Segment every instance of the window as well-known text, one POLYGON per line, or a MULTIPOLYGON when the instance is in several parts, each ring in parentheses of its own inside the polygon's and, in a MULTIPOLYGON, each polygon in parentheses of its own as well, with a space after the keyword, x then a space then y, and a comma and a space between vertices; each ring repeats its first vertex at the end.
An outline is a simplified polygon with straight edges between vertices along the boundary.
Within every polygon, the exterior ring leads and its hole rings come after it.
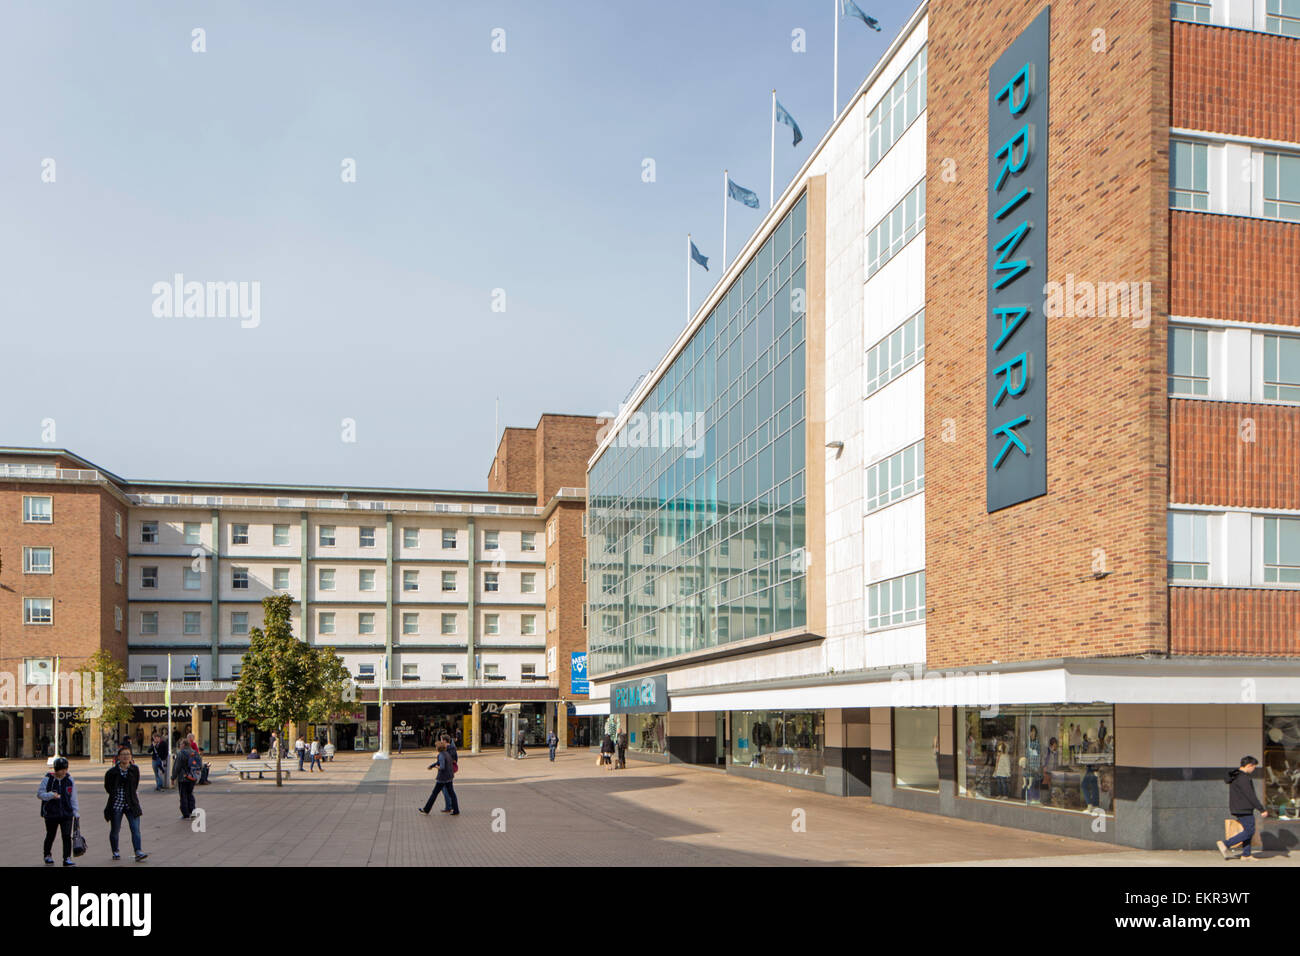
POLYGON ((521 533, 521 551, 526 552, 536 552, 536 532, 526 531, 521 533))
POLYGON ((456 664, 448 663, 442 663, 442 681, 453 681, 461 679, 461 675, 459 675, 456 664))
POLYGON ((359 546, 363 548, 375 547, 375 527, 361 527, 359 530, 359 546))
POLYGON ((1265 32, 1291 37, 1300 37, 1300 2, 1296 0, 1266 0, 1265 15, 1265 32))
POLYGON ((403 682, 418 682, 419 678, 418 664, 412 663, 404 663, 402 666, 402 678, 403 682))
POLYGON ((157 543, 158 533, 158 521, 146 521, 141 523, 140 536, 140 542, 150 544, 157 543))
POLYGON ((419 632, 419 617, 418 613, 407 612, 402 614, 402 633, 405 635, 417 635, 419 632))
POLYGON ((52 523, 52 496, 23 496, 23 521, 27 523, 52 523))
POLYGON ((1263 395, 1265 399, 1300 402, 1300 338, 1283 336, 1264 335, 1263 340, 1264 367, 1263 372, 1263 395))
POLYGON ((870 395, 923 360, 925 344, 924 333, 924 308, 866 352, 867 371, 866 394, 870 395))
POLYGON ((236 681, 240 679, 242 672, 242 659, 231 663, 231 678, 236 681))
POLYGON ((1266 583, 1300 583, 1300 518, 1265 517, 1263 521, 1264 529, 1264 579, 1266 583))
POLYGON ((201 572, 191 567, 187 567, 183 569, 183 589, 188 590, 200 590, 202 576, 201 572))
POLYGON ((484 531, 484 551, 490 551, 499 550, 499 531, 484 531))
POLYGON ((419 528, 403 528, 403 549, 414 550, 419 549, 419 528))
MULTIPOLYGON (((731 713, 732 739, 731 764, 775 771, 824 776, 824 747, 825 735, 824 712, 741 711, 731 713)), ((654 751, 664 749, 665 729, 660 715, 644 715, 657 718, 644 727, 643 733, 650 738, 644 741, 639 749, 654 751)))
POLYGON ((201 617, 199 612, 193 612, 187 611, 183 613, 183 634, 191 636, 201 634, 201 617))
POLYGON ((441 576, 441 590, 444 592, 453 592, 457 589, 456 580, 456 572, 452 571, 442 571, 441 576))
MULTIPOLYGON (((616 572, 607 572, 602 574, 602 591, 605 593, 613 593, 617 590, 620 580, 620 574, 616 572)), ((647 584, 653 585, 653 581, 647 579, 647 584)))
POLYGON ((441 543, 443 549, 454 549, 456 546, 457 533, 455 529, 447 529, 443 528, 441 532, 441 543))
POLYGON ((484 621, 484 633, 487 635, 499 635, 499 614, 485 614, 484 621))
POLYGON ((122 536, 122 514, 119 512, 115 512, 114 517, 114 531, 116 537, 121 538, 122 536))
POLYGON ((866 511, 871 512, 924 489, 924 442, 920 441, 866 468, 867 486, 866 511))
POLYGON ((273 546, 287 546, 290 544, 289 533, 289 524, 275 524, 273 527, 273 546))
POLYGON ((249 577, 249 572, 248 568, 244 568, 232 567, 232 589, 241 590, 246 590, 250 588, 249 577))
POLYGON ((318 621, 318 633, 323 635, 335 633, 335 612, 319 612, 318 621))
POLYGON ((364 591, 375 591, 375 571, 372 569, 359 569, 359 590, 364 591))
POLYGON ((114 557, 114 583, 120 586, 123 582, 123 563, 121 559, 114 557))
POLYGON ((1209 210, 1208 166, 1208 146, 1204 143, 1195 143, 1175 140, 1171 142, 1170 155, 1170 207, 1178 209, 1209 210))
POLYGON ((1171 395, 1209 396, 1208 330, 1171 327, 1169 331, 1169 391, 1171 395))
POLYGON ((557 519, 553 518, 547 523, 547 542, 548 546, 554 544, 556 539, 557 523, 557 519))
POLYGON ((356 677, 357 682, 369 684, 374 682, 375 676, 375 664, 361 663, 358 667, 358 671, 356 677))
POLYGON ((547 566, 547 584, 548 590, 553 589, 556 585, 557 575, 556 564, 552 563, 547 566))
POLYGON ((1209 581, 1209 516, 1205 514, 1171 513, 1168 517, 1169 561, 1168 570, 1170 581, 1209 581))
POLYGON ((441 635, 454 635, 457 631, 457 615, 453 613, 443 613, 441 616, 441 635))
POLYGON ((653 532, 646 535, 642 541, 642 551, 643 555, 653 555, 655 552, 655 536, 653 532))
POLYGON ((140 585, 142 589, 157 589, 158 585, 158 567, 141 567, 141 583, 140 585))
POLYGON ((231 545, 247 545, 249 542, 249 526, 246 524, 231 524, 231 545))
POLYGON ((155 681, 158 679, 157 670, 157 665, 145 665, 141 664, 139 671, 139 679, 142 681, 155 681))
POLYGON ((183 531, 184 543, 187 545, 197 545, 201 544, 201 525, 197 522, 183 522, 183 531))
POLYGON ((290 586, 290 569, 286 568, 274 568, 272 572, 273 584, 273 589, 283 591, 289 590, 290 586))
POLYGON ((923 47, 914 58, 872 111, 868 119, 869 170, 873 168, 894 143, 899 139, 926 107, 927 49, 923 47))
POLYGON ((364 635, 373 634, 375 631, 375 616, 373 612, 360 612, 358 616, 358 633, 364 635))
POLYGON ((536 665, 531 663, 523 663, 521 666, 521 680, 524 682, 529 682, 537 679, 536 670, 536 665))
POLYGON ((403 592, 414 592, 419 590, 419 570, 404 570, 402 577, 403 592))
POLYGON ((587 512, 582 513, 581 532, 581 537, 587 537, 588 519, 587 512))
POLYGON ((52 574, 52 547, 23 547, 23 568, 25 574, 52 574))
POLYGON ((582 562, 581 581, 586 582, 588 577, 588 567, 587 560, 584 558, 582 562))
POLYGON ((121 606, 114 606, 114 629, 119 632, 122 630, 123 618, 123 612, 121 606))
POLYGON ((1171 5, 1171 19, 1199 23, 1211 23, 1211 4, 1210 0, 1176 0, 1171 5))
POLYGON ((158 635, 158 611, 141 612, 140 635, 158 635))
POLYGON ((521 593, 536 593, 535 572, 521 572, 520 579, 520 585, 521 593))
MULTIPOLYGON (((1300 155, 1292 155, 1266 152, 1263 156, 1264 179, 1263 186, 1263 215, 1267 218, 1300 222, 1300 155)), ((1300 3, 1296 4, 1296 13, 1300 16, 1300 3)), ((1300 18, 1294 24, 1300 27, 1300 18)))
POLYGON ((247 636, 249 632, 248 612, 238 611, 231 613, 231 632, 232 636, 247 636))
POLYGON ((325 591, 331 591, 335 590, 335 569, 327 569, 323 568, 318 570, 318 590, 325 591))
POLYGON ((588 606, 585 602, 582 606, 582 626, 585 630, 588 625, 588 606))
POLYGON ((485 572, 484 577, 484 592, 497 592, 499 589, 499 572, 485 572))
POLYGON ((494 663, 487 663, 483 665, 485 679, 495 681, 500 680, 504 680, 506 676, 499 672, 499 665, 494 663))
POLYGON ((336 530, 335 526, 320 526, 318 530, 318 544, 322 547, 333 547, 336 543, 336 530))
POLYGON ((923 178, 868 234, 867 272, 868 278, 879 270, 925 227, 925 180, 923 178))
POLYGON ((557 630, 557 610, 554 606, 547 609, 547 625, 548 633, 557 630))
POLYGON ((521 634, 526 635, 536 635, 536 614, 523 614, 521 617, 521 634))
POLYGON ((894 626, 925 621, 925 572, 921 571, 868 585, 868 630, 877 630, 894 626))

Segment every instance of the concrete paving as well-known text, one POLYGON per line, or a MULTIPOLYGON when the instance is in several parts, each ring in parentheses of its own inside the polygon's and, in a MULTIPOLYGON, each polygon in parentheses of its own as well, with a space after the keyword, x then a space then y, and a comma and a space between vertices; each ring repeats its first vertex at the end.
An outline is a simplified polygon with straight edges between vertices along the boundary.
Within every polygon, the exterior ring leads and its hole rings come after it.
MULTIPOLYGON (((142 765, 144 864, 130 862, 129 830, 122 828, 123 862, 110 860, 102 780, 107 766, 74 759, 71 773, 81 788, 82 827, 91 849, 78 863, 83 866, 610 866, 954 865, 967 866, 1291 866, 1300 861, 1277 854, 1252 865, 1223 861, 1216 852, 1143 852, 878 806, 863 798, 841 798, 730 776, 719 770, 636 762, 621 771, 600 770, 586 750, 561 753, 553 764, 541 749, 523 760, 507 760, 500 751, 461 756, 456 783, 462 815, 417 813, 433 785, 432 751, 410 751, 389 761, 373 761, 369 754, 340 754, 324 773, 298 774, 296 761, 286 761, 292 777, 279 789, 272 780, 241 780, 224 770, 230 757, 212 758, 212 783, 195 791, 202 819, 181 821, 176 792, 154 793, 150 768, 142 765), (797 833, 792 826, 801 817, 807 829, 797 833)), ((43 761, 0 760, 0 800, 12 811, 0 815, 0 866, 41 865, 42 825, 34 789, 45 770, 43 761)))

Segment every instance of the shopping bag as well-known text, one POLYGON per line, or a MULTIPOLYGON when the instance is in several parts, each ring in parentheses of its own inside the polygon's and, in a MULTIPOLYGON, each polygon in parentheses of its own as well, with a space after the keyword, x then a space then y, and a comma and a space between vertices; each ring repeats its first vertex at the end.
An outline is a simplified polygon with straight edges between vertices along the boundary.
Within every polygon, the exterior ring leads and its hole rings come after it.
POLYGON ((74 819, 72 841, 72 852, 74 857, 79 857, 83 855, 87 852, 87 843, 80 830, 79 817, 74 819))
MULTIPOLYGON (((1243 826, 1234 818, 1228 818, 1224 820, 1225 841, 1236 836, 1243 830, 1243 826)), ((1251 841, 1252 850, 1261 848, 1261 840, 1259 827, 1257 823, 1256 829, 1251 841)))

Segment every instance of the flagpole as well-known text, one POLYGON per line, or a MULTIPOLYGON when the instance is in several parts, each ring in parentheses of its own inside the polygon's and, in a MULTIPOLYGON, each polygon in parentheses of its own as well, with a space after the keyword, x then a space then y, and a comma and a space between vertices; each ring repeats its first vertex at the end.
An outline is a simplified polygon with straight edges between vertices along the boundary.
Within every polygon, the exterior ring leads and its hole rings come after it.
POLYGON ((839 10, 840 0, 833 0, 834 10, 834 42, 833 65, 833 112, 832 123, 838 116, 838 26, 840 17, 839 10))
POLYGON ((56 654, 54 670, 53 701, 55 731, 54 738, 54 758, 60 756, 59 711, 59 671, 60 659, 56 654))
POLYGON ((770 170, 769 209, 774 205, 774 167, 775 145, 775 114, 776 104, 775 89, 772 90, 771 114, 771 137, 770 170))
POLYGON ((174 760, 173 729, 172 719, 171 694, 172 657, 169 652, 168 662, 167 680, 165 694, 165 706, 167 713, 167 723, 168 729, 166 742, 168 755, 167 772, 167 781, 164 787, 169 786, 172 779, 172 765, 174 760))
POLYGON ((691 234, 687 233, 686 261, 686 316, 687 324, 689 324, 691 317, 691 234))
POLYGON ((722 270, 724 274, 727 267, 727 199, 728 171, 724 168, 723 195, 722 193, 724 214, 723 219, 722 246, 722 270))

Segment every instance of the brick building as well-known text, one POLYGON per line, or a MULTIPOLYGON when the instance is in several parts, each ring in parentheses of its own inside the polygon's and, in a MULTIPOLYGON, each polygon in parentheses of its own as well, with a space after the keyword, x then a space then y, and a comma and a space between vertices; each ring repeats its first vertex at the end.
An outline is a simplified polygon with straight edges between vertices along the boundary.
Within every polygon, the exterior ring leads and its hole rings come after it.
POLYGON ((1260 791, 1276 818, 1264 841, 1292 842, 1300 815, 1300 510, 1296 487, 1300 434, 1300 19, 1278 0, 1070 4, 1023 0, 933 0, 916 11, 648 379, 633 394, 589 464, 591 701, 580 712, 617 714, 642 759, 718 764, 730 772, 988 822, 1153 848, 1204 847, 1222 831, 1225 771, 1247 753, 1262 758, 1260 791), (643 425, 651 414, 686 416, 703 436, 702 448, 643 425))

